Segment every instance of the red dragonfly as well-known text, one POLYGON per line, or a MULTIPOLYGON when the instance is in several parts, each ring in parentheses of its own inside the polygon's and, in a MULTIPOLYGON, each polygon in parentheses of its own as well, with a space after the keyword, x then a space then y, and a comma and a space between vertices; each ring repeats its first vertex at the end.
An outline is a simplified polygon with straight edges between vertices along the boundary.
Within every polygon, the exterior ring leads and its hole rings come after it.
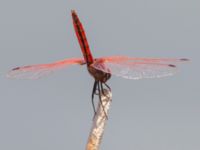
POLYGON ((101 100, 100 94, 97 93, 103 93, 103 89, 106 88, 110 91, 110 87, 105 83, 110 79, 111 75, 116 75, 128 79, 156 78, 158 78, 173 75, 177 70, 177 65, 182 62, 189 61, 185 58, 180 59, 170 58, 142 58, 123 56, 115 56, 98 58, 94 58, 90 50, 89 46, 83 26, 78 17, 78 16, 74 10, 71 11, 72 16, 73 24, 78 41, 84 58, 72 58, 54 62, 55 63, 45 64, 31 65, 13 68, 7 75, 8 77, 15 78, 19 78, 36 79, 48 74, 53 71, 67 67, 74 64, 83 65, 87 65, 88 73, 94 78, 94 82, 92 94, 92 104, 95 113, 94 98, 95 94, 99 95, 99 99, 101 100))

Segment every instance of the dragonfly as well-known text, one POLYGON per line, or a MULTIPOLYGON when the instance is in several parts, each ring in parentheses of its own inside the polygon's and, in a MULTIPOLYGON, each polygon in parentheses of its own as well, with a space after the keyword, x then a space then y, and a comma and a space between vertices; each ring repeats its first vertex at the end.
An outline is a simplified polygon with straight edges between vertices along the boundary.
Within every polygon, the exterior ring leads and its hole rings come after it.
POLYGON ((75 65, 86 65, 89 73, 94 79, 94 83, 91 96, 92 100, 92 104, 95 115, 96 113, 94 101, 94 95, 99 95, 99 99, 102 105, 101 97, 100 93, 104 93, 104 89, 111 91, 111 89, 107 83, 107 82, 111 77, 113 75, 128 79, 132 79, 155 78, 170 76, 177 72, 177 65, 183 62, 190 61, 186 58, 143 58, 124 56, 113 56, 97 58, 94 58, 91 52, 86 36, 84 28, 75 10, 72 10, 71 12, 74 30, 78 40, 83 56, 83 58, 71 58, 62 60, 47 64, 43 64, 29 65, 20 67, 16 67, 9 71, 7 77, 14 78, 37 79, 43 76, 45 76, 57 70, 63 69, 70 66, 75 65))

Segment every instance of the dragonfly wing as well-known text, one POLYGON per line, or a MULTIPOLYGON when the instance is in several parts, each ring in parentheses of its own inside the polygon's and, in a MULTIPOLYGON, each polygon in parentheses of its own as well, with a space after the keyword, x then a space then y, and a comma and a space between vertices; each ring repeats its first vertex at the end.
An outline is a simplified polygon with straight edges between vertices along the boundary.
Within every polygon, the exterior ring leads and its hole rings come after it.
POLYGON ((176 65, 180 62, 186 61, 189 59, 170 59, 166 58, 162 59, 158 58, 135 58, 123 56, 114 56, 112 57, 108 57, 96 59, 95 64, 94 62, 93 67, 97 69, 114 75, 124 77, 122 78, 133 79, 152 78, 157 78, 161 77, 170 76, 177 72, 177 67, 176 65))
POLYGON ((83 64, 86 62, 83 59, 79 58, 73 58, 71 59, 67 59, 48 64, 43 64, 33 65, 18 67, 14 68, 10 71, 8 72, 7 77, 12 78, 29 79, 37 79, 41 77, 45 76, 56 70, 62 69, 70 65, 77 64, 83 64))

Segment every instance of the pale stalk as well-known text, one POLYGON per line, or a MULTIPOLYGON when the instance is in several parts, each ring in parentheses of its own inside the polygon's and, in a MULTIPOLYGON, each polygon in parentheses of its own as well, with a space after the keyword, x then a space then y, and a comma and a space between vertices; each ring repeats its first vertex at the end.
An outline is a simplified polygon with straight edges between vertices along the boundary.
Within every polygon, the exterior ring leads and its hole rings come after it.
POLYGON ((112 93, 108 90, 104 89, 104 94, 100 93, 101 95, 102 100, 102 104, 101 106, 101 104, 99 100, 95 118, 93 119, 93 123, 88 140, 86 147, 86 150, 99 150, 100 144, 102 140, 103 133, 105 128, 105 126, 107 119, 105 115, 105 112, 108 118, 108 111, 110 107, 112 97, 112 93), (102 106, 104 107, 104 111, 102 107, 102 106))

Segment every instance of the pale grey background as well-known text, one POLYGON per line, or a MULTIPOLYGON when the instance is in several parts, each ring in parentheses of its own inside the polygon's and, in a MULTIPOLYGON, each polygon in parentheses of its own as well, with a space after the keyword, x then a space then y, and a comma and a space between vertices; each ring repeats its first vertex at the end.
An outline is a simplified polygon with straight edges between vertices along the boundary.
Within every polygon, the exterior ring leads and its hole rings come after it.
POLYGON ((51 150, 84 149, 90 129, 93 114, 90 97, 93 83, 93 79, 89 76, 85 67, 74 66, 39 80, 12 80, 4 78, 4 74, 11 68, 23 65, 52 62, 59 59, 75 57, 82 57, 72 24, 70 9, 76 9, 84 25, 92 52, 96 56, 124 55, 146 57, 186 57, 192 59, 191 63, 180 66, 180 73, 173 77, 149 80, 126 80, 121 78, 113 77, 109 82, 113 92, 113 101, 109 119, 101 148, 103 150, 115 149, 152 150, 200 150, 200 144, 200 74, 199 68, 200 62, 200 2, 196 0, 131 0, 127 1, 105 0, 98 1, 90 0, 65 0, 61 1, 45 0, 36 0, 32 1, 22 0, 0 0, 0 7, 0 93, 0 150, 51 150))

